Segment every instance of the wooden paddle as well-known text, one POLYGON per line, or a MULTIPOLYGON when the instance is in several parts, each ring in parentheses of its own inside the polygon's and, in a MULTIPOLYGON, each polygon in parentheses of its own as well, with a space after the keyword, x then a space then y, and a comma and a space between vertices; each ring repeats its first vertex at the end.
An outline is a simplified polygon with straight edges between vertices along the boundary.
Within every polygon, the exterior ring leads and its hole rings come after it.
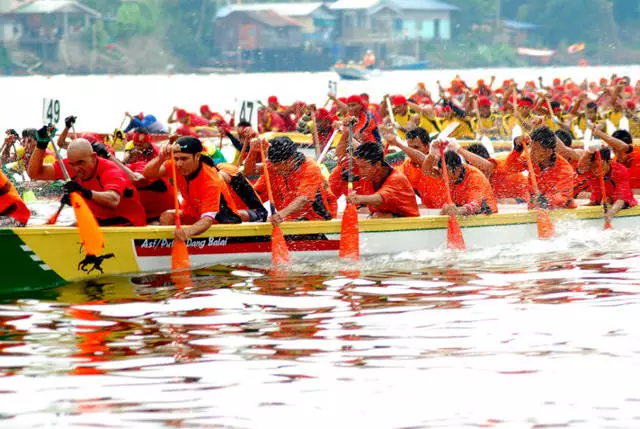
MULTIPOLYGON (((188 249, 185 242, 174 238, 171 256, 171 265, 172 271, 177 270, 185 270, 190 269, 191 265, 190 264, 188 249)), ((174 155, 173 151, 171 151, 171 162, 174 193, 175 223, 177 231, 181 228, 180 215, 180 210, 178 196, 177 176, 174 155)))
MULTIPOLYGON (((289 250, 286 243, 284 236, 278 224, 272 227, 271 247, 272 253, 272 265, 282 265, 290 262, 289 250)), ((270 180, 268 168, 266 164, 267 160, 264 154, 262 142, 260 142, 260 151, 263 162, 263 173, 266 181, 268 195, 270 202, 272 216, 276 213, 270 180)))
MULTIPOLYGON (((339 248, 339 258, 343 260, 355 261, 359 261, 359 227, 358 212, 355 204, 348 202, 347 203, 341 222, 341 230, 339 248)), ((348 165, 348 194, 353 193, 353 178, 352 174, 353 170, 353 121, 349 125, 349 130, 347 147, 348 165)))
MULTIPOLYGON (((606 190, 605 185, 603 164, 601 154, 599 149, 595 154, 596 161, 599 169, 599 178, 601 190, 602 204, 603 208, 603 212, 605 216, 608 211, 608 207, 606 190)), ((604 226, 604 230, 613 229, 611 222, 605 218, 604 226)))
POLYGON ((332 134, 326 144, 317 160, 318 164, 322 163, 332 145, 332 143, 338 132, 338 130, 334 130, 332 134))
POLYGON ((312 108, 311 112, 312 118, 312 136, 314 143, 316 151, 316 159, 318 159, 320 155, 321 151, 320 143, 317 129, 317 125, 315 112, 312 108))
MULTIPOLYGON (((76 192, 70 193, 70 202, 75 214, 76 222, 82 245, 85 251, 88 256, 98 256, 103 249, 105 244, 104 234, 101 230, 95 217, 88 206, 85 200, 76 192)), ((62 159, 57 145, 53 144, 54 152, 63 174, 66 181, 71 181, 70 176, 62 159)), ((56 219, 61 209, 61 207, 56 215, 56 219)))
MULTIPOLYGON (((555 228, 547 210, 538 206, 535 210, 536 212, 536 219, 539 239, 551 239, 555 234, 555 228)), ((535 194, 539 194, 540 192, 530 156, 528 145, 530 141, 530 137, 526 136, 523 143, 528 170, 529 175, 535 194)))

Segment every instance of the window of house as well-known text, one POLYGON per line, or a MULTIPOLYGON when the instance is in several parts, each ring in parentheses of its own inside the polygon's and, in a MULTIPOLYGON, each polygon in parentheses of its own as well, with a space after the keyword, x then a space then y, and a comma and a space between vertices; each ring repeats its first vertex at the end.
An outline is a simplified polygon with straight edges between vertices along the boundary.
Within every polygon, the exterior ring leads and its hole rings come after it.
POLYGON ((440 38, 446 40, 450 39, 451 35, 450 22, 449 20, 441 20, 440 23, 440 38))
POLYGON ((422 25, 420 34, 423 39, 433 39, 435 36, 435 24, 433 20, 424 20, 426 21, 422 21, 422 25))
POLYGON ((408 38, 414 38, 416 34, 416 22, 414 21, 413 21, 408 20, 404 21, 404 29, 403 27, 404 36, 408 38))

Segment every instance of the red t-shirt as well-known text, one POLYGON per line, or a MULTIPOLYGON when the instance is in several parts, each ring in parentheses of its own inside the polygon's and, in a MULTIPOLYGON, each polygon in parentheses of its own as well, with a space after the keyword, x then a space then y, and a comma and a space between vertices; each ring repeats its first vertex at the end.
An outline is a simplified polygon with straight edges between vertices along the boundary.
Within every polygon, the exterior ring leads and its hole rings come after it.
MULTIPOLYGON (((146 225, 146 218, 145 211, 139 200, 139 194, 127 176, 114 162, 98 157, 96 170, 91 178, 85 181, 78 178, 73 178, 76 182, 88 189, 99 192, 110 191, 115 191, 120 197, 120 204, 114 209, 106 208, 95 203, 93 199, 87 200, 87 204, 98 221, 99 224, 106 226, 127 225, 127 222, 123 222, 111 223, 121 218, 126 219, 128 223, 134 226, 142 226, 146 225)), ((55 179, 61 180, 64 179, 59 163, 54 163, 55 179)), ((74 173, 67 159, 64 159, 64 163, 67 170, 70 174, 74 173)))
POLYGON ((368 181, 364 183, 362 195, 371 195, 377 193, 382 197, 383 202, 380 206, 374 207, 369 205, 368 207, 371 212, 391 213, 400 217, 417 217, 420 215, 413 188, 404 174, 386 164, 389 169, 389 173, 383 181, 379 188, 376 189, 374 185, 368 181))
POLYGON ((406 159, 399 168, 402 173, 406 176, 413 188, 420 197, 423 205, 427 208, 432 209, 440 209, 447 202, 445 185, 441 177, 433 177, 423 173, 421 166, 415 164, 410 159, 406 159))
MULTIPOLYGON (((609 174, 604 177, 606 194, 607 198, 607 203, 612 204, 619 200, 623 200, 630 207, 635 207, 638 203, 633 194, 630 185, 629 171, 621 164, 615 161, 611 161, 611 166, 609 174)), ((591 192, 590 202, 594 203, 602 203, 602 195, 600 183, 600 178, 590 172, 585 174, 588 178, 589 187, 591 192)))
POLYGON ((453 202, 458 206, 463 206, 470 203, 475 203, 479 209, 479 213, 489 214, 498 212, 497 204, 489 181, 483 173, 478 169, 470 165, 464 165, 464 176, 455 183, 453 185, 451 189, 452 197, 453 202))

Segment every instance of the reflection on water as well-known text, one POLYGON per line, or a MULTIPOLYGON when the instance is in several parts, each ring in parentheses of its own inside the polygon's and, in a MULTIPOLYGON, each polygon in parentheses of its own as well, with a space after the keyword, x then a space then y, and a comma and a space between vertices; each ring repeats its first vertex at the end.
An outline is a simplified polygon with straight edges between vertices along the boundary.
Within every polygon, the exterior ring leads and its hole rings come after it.
POLYGON ((0 423, 5 427, 214 427, 237 428, 361 427, 372 428, 469 427, 638 427, 640 423, 640 393, 633 382, 640 373, 638 362, 640 255, 635 245, 640 235, 634 233, 578 231, 561 240, 465 252, 427 252, 392 256, 361 262, 357 279, 342 276, 335 262, 292 267, 288 273, 271 273, 267 267, 216 266, 194 272, 192 288, 176 288, 167 275, 109 278, 70 285, 36 295, 7 298, 0 305, 0 423))

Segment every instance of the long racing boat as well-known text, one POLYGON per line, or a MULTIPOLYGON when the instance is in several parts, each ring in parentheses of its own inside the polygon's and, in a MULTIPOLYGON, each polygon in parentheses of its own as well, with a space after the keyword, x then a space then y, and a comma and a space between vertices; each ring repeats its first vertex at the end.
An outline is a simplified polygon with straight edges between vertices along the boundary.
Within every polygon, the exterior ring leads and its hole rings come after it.
MULTIPOLYGON (((104 275, 120 275, 165 272, 170 271, 173 227, 148 226, 144 227, 119 227, 103 228, 106 243, 103 253, 96 257, 88 257, 83 253, 76 227, 33 227, 0 229, 0 247, 3 256, 0 263, 4 278, 0 287, 0 293, 42 289, 59 286, 68 282, 85 281, 104 275)), ((235 225, 216 225, 201 236, 190 239, 187 244, 193 268, 222 264, 268 264, 270 260, 271 225, 264 223, 246 223, 235 225)), ((412 251, 442 249, 446 247, 448 216, 425 215, 417 218, 365 219, 360 220, 360 250, 363 258, 412 251)), ((468 248, 482 248, 537 239, 536 213, 519 208, 492 215, 479 215, 459 219, 468 248)), ((329 221, 285 222, 282 227, 294 263, 333 258, 337 260, 341 224, 340 220, 329 221)), ((583 207, 573 210, 557 210, 550 213, 556 224, 568 225, 569 229, 588 227, 602 229, 602 209, 598 207, 583 207)), ((640 219, 640 206, 620 212, 613 222, 616 230, 636 228, 640 219)))

